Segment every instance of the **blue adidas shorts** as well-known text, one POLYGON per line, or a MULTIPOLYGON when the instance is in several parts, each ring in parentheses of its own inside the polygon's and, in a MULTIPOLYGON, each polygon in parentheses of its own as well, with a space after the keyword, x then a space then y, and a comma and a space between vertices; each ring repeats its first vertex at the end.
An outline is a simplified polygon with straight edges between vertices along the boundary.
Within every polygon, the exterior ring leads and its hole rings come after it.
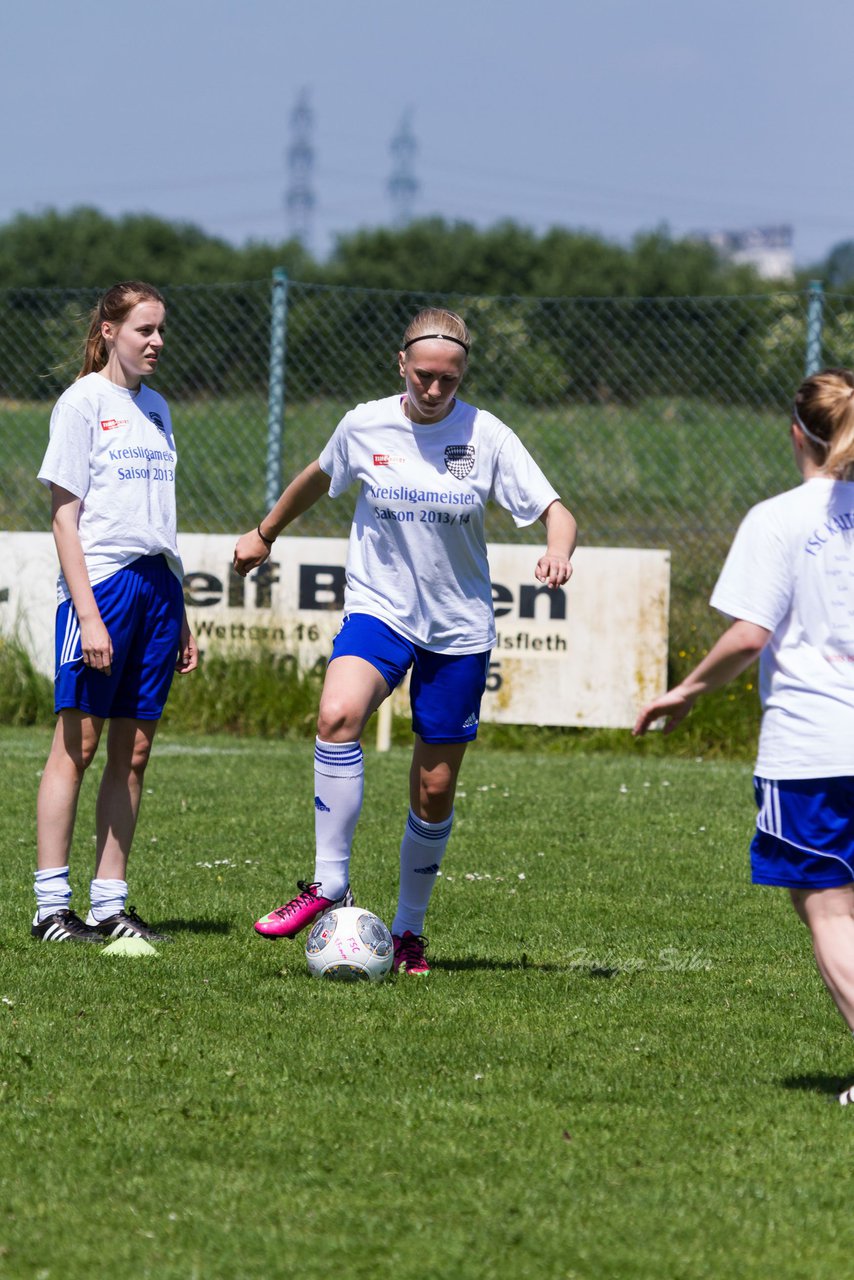
POLYGON ((754 777, 754 788, 758 809, 757 828, 750 847, 753 883, 807 889, 818 889, 849 884, 854 878, 854 777, 845 777, 776 781, 754 777))
POLYGON ((58 605, 56 621, 55 711, 73 708, 101 718, 160 719, 174 674, 184 610, 182 585, 163 555, 141 557, 93 587, 93 594, 113 645, 113 662, 109 677, 83 664, 78 616, 70 599, 58 605))
POLYGON ((397 687, 411 666, 410 698, 414 731, 427 743, 440 744, 472 741, 476 738, 482 697, 484 693, 491 650, 469 655, 437 653, 419 646, 407 640, 382 621, 368 614, 354 613, 346 616, 334 641, 330 662, 339 657, 352 656, 363 658, 379 671, 392 691, 397 687))

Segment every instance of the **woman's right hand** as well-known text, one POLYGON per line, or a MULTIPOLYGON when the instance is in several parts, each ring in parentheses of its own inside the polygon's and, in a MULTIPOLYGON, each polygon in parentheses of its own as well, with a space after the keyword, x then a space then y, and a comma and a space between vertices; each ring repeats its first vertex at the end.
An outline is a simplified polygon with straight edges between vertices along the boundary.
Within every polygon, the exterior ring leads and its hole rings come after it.
POLYGON ((251 530, 240 537, 236 545, 233 558, 233 567, 240 576, 244 577, 253 569, 257 567, 269 558, 272 549, 263 540, 257 530, 251 530))

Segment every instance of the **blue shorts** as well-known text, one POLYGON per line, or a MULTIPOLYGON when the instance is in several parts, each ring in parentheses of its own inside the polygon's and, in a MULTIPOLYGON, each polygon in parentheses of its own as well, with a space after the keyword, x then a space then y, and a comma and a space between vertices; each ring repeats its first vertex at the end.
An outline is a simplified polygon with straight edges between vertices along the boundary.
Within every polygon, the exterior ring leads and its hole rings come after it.
POLYGON ((346 616, 334 641, 330 662, 343 655, 360 657, 375 667, 385 679, 390 691, 397 687, 411 666, 410 698, 414 731, 428 744, 466 742, 475 740, 491 651, 467 655, 439 653, 426 649, 407 640, 382 621, 368 614, 354 613, 346 616))
POLYGON ((751 844, 752 879, 754 883, 805 889, 818 889, 849 884, 854 878, 854 777, 844 777, 775 781, 754 777, 754 789, 758 808, 757 829, 751 844))
POLYGON ((73 708, 101 718, 160 719, 176 666, 184 608, 182 585, 163 555, 141 557, 92 587, 101 617, 112 640, 113 658, 110 676, 83 664, 79 622, 71 600, 59 604, 56 617, 55 711, 73 708))

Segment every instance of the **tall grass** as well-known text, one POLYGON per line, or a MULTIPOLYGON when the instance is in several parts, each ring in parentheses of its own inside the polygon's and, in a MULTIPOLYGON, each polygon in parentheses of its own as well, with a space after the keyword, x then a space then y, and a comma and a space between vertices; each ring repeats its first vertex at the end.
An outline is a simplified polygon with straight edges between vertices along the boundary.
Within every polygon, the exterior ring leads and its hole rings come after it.
MULTIPOLYGON (((265 653, 233 658, 218 654, 206 655, 196 673, 174 680, 162 723, 164 730, 200 733, 221 732, 272 739, 313 739, 322 678, 318 672, 298 673, 292 663, 265 653)), ((535 750, 556 754, 626 751, 644 757, 752 759, 760 720, 754 677, 749 672, 726 688, 703 699, 676 733, 668 737, 655 733, 634 741, 628 731, 482 724, 478 735, 481 746, 520 752, 535 750)), ((26 651, 14 641, 0 640, 0 725, 50 724, 54 718, 52 682, 34 670, 26 651)), ((412 742, 410 718, 395 715, 391 737, 395 745, 404 746, 412 742)), ((690 657, 686 653, 676 662, 687 671, 690 657)), ((369 724, 364 737, 370 739, 374 729, 369 724)))
POLYGON ((0 724, 14 725, 46 724, 53 715, 53 693, 51 683, 35 669, 25 648, 15 639, 0 635, 0 724))
POLYGON ((196 672, 174 680, 163 721, 164 728, 200 732, 227 732, 265 737, 314 737, 317 708, 322 680, 316 672, 299 673, 293 662, 279 656, 260 652, 253 655, 231 656, 215 653, 206 654, 196 672))

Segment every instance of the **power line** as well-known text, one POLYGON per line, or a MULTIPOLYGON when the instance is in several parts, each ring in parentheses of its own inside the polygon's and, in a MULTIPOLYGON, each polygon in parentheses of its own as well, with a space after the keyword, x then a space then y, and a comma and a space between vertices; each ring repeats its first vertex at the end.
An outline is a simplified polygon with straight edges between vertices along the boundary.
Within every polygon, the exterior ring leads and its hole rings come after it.
POLYGON ((419 184, 415 174, 415 158, 417 146, 411 123, 412 110, 406 110, 403 115, 397 133, 393 136, 390 146, 393 161, 392 170, 387 187, 393 210, 393 224, 398 228, 406 226, 412 219, 414 205, 419 189, 419 184))
POLYGON ((290 118, 291 142, 287 152, 288 184, 285 203, 288 213, 290 234, 307 250, 310 246, 313 214, 316 203, 313 186, 314 150, 312 138, 313 134, 313 114, 309 101, 308 91, 304 88, 299 95, 290 118))

